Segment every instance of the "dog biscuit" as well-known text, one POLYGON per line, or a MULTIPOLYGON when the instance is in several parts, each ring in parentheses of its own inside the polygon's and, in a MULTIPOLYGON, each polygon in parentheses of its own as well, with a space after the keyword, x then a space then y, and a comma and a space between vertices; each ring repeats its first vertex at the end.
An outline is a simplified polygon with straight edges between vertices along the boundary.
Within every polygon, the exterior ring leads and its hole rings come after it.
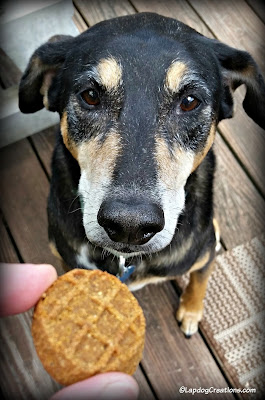
POLYGON ((78 269, 74 269, 58 278, 47 290, 42 296, 35 308, 32 326, 32 334, 37 353, 44 367, 53 378, 63 385, 69 385, 97 374, 112 371, 119 371, 129 374, 134 373, 142 357, 145 334, 145 320, 143 312, 136 299, 129 290, 126 285, 121 283, 116 277, 100 270, 91 271, 78 269))

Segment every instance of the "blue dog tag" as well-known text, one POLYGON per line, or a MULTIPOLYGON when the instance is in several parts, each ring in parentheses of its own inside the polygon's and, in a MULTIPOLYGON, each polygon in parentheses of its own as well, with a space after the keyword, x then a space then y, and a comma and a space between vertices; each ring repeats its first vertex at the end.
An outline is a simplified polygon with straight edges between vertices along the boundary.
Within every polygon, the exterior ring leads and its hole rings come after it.
POLYGON ((116 275, 119 280, 123 283, 127 280, 134 271, 135 270, 135 266, 133 265, 131 265, 127 267, 125 267, 125 258, 122 256, 120 256, 119 267, 119 273, 116 275))
POLYGON ((123 284, 130 276, 134 271, 135 270, 135 266, 134 265, 130 265, 132 266, 124 267, 124 271, 122 275, 118 277, 123 284))

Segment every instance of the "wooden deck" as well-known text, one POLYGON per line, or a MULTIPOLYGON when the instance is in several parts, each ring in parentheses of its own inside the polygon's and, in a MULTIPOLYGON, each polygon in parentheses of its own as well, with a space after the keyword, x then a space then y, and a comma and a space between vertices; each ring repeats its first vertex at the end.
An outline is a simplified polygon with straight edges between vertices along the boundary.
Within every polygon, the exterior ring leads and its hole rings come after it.
MULTIPOLYGON (((147 322, 147 333, 143 359, 135 375, 141 390, 140 399, 159 399, 200 398, 179 393, 180 386, 208 388, 212 386, 218 388, 233 387, 234 383, 227 372, 214 356, 215 351, 200 331, 189 340, 185 339, 178 326, 175 317, 179 297, 175 286, 171 282, 157 286, 148 286, 135 294, 144 310, 147 322)), ((0 229, 1 235, 1 261, 12 262, 52 263, 61 274, 61 265, 49 251, 47 233, 46 204, 49 189, 50 163, 54 140, 55 127, 41 132, 1 149, 0 153, 1 211, 0 229)), ((253 238, 264 230, 265 188, 264 161, 265 136, 263 131, 246 116, 240 104, 244 91, 240 89, 236 96, 238 102, 234 119, 222 122, 219 126, 215 146, 217 157, 217 167, 215 189, 215 213, 220 225, 223 251, 229 250, 253 238)), ((75 0, 75 21, 80 31, 104 19, 145 11, 151 11, 179 19, 209 37, 214 37, 232 46, 249 51, 254 57, 265 75, 265 57, 264 36, 265 8, 261 2, 253 0, 242 1, 180 0, 75 0)), ((1 320, 1 391, 4 399, 48 399, 59 387, 44 370, 36 355, 30 334, 31 312, 1 320)), ((18 78, 16 70, 13 76, 5 77, 5 87, 15 84, 18 78)), ((225 394, 215 398, 233 399, 235 395, 225 394)))

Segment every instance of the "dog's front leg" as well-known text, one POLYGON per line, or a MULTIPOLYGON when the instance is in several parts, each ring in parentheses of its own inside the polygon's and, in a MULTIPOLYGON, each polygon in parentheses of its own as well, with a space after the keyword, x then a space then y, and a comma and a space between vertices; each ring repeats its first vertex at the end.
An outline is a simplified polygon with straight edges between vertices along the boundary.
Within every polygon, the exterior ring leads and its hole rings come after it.
POLYGON ((190 280, 188 285, 184 292, 181 296, 180 303, 176 316, 178 322, 181 323, 181 329, 184 333, 187 338, 197 332, 198 328, 198 324, 202 318, 203 312, 203 300, 205 296, 207 287, 208 280, 214 268, 214 263, 212 260, 206 262, 204 266, 200 269, 196 269, 196 264, 191 269, 190 280))

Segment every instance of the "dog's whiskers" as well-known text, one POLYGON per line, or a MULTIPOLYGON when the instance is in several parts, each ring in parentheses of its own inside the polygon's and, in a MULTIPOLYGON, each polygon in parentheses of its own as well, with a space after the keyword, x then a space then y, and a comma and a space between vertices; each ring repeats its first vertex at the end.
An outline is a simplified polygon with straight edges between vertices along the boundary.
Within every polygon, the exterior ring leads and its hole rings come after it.
MULTIPOLYGON (((74 199, 73 198, 70 205, 68 209, 68 214, 72 213, 70 210, 75 201, 80 197, 80 193, 79 195, 78 193, 74 199)), ((77 210, 72 211, 74 212, 77 210)))
POLYGON ((68 211, 68 214, 71 214, 78 211, 82 211, 82 208, 81 207, 74 210, 70 211, 68 211))

